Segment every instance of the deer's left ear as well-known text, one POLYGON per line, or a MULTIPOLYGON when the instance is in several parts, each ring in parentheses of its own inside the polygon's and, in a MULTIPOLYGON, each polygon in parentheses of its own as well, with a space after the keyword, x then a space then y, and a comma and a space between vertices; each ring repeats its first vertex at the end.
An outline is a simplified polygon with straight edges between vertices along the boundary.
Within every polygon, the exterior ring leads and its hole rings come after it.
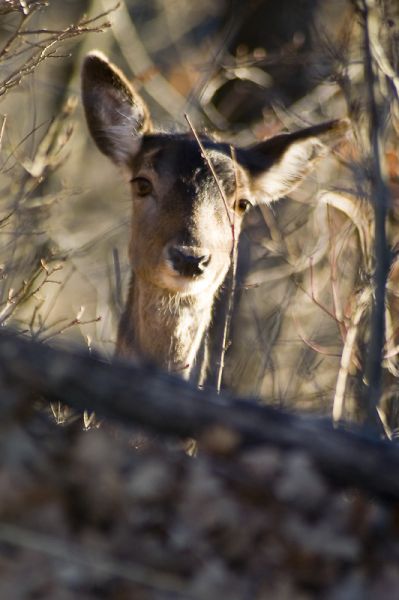
POLYGON ((238 162, 248 171, 252 182, 252 191, 257 203, 268 203, 285 195, 294 189, 312 169, 318 159, 326 155, 329 151, 328 145, 337 141, 349 127, 349 122, 345 120, 335 120, 291 133, 284 133, 252 146, 237 151, 238 162))

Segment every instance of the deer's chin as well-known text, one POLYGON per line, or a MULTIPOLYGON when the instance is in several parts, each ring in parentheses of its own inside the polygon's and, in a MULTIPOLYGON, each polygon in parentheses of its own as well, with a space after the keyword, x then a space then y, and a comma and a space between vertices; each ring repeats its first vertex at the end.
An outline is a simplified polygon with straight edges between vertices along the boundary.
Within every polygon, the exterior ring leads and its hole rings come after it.
POLYGON ((159 281, 158 285, 171 293, 176 293, 184 295, 194 295, 199 294, 209 288, 209 282, 207 278, 203 276, 191 277, 187 277, 180 275, 177 273, 164 273, 159 281))
POLYGON ((213 279, 209 277, 211 273, 203 273, 205 274, 192 277, 183 276, 176 271, 168 264, 161 269, 160 269, 156 278, 153 283, 167 292, 174 294, 178 294, 186 296, 199 294, 213 287, 213 279))

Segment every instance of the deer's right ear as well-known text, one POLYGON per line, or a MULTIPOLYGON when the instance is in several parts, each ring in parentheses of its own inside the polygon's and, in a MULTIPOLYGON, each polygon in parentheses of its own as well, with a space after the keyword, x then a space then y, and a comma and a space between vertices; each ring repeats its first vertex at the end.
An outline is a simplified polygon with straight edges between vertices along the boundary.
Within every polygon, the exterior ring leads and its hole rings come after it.
POLYGON ((148 110, 143 100, 135 91, 121 71, 111 64, 103 54, 96 51, 87 55, 82 68, 82 93, 83 103, 89 130, 99 149, 114 162, 119 165, 126 164, 140 149, 143 135, 151 130, 151 122, 148 110))

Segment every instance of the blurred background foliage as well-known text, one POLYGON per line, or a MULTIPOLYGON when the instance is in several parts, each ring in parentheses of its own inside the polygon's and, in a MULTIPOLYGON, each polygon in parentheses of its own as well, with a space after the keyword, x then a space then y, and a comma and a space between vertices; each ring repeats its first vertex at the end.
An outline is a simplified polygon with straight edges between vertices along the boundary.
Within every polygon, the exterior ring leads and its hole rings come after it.
MULTIPOLYGON (((267 136, 349 114, 355 125, 353 136, 343 140, 296 192, 272 206, 251 211, 240 241, 236 303, 223 383, 228 388, 284 407, 331 412, 334 401, 340 417, 353 417, 359 410, 356 391, 361 388, 371 300, 372 232, 367 173, 367 92, 363 69, 363 41, 356 3, 346 0, 215 1, 159 0, 94 1, 70 0, 30 1, 0 0, 0 129, 1 151, 0 176, 0 319, 2 324, 17 324, 21 330, 42 341, 85 344, 112 357, 116 330, 128 278, 127 253, 130 211, 129 191, 111 163, 97 151, 88 135, 79 98, 79 75, 82 58, 90 49, 101 49, 126 72, 147 102, 156 123, 163 128, 186 129, 185 112, 200 127, 239 145, 250 144, 267 136)), ((397 90, 399 23, 396 1, 377 3, 378 37, 393 75, 386 72, 379 102, 386 115, 386 154, 393 200, 390 212, 390 245, 395 250, 399 178, 397 90)), ((386 401, 396 404, 396 351, 399 341, 395 325, 395 260, 390 279, 391 324, 387 341, 386 401)), ((219 360, 224 293, 215 314, 214 364, 219 360)))

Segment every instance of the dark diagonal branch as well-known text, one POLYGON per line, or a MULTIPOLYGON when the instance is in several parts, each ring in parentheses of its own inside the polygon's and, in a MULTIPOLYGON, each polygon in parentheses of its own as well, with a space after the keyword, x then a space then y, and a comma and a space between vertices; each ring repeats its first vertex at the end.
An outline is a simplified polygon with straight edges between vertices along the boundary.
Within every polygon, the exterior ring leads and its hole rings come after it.
MULTIPOLYGON (((387 498, 399 500, 399 453, 393 445, 322 425, 316 420, 288 415, 268 407, 261 407, 251 402, 234 399, 225 394, 219 396, 215 390, 198 390, 181 379, 148 366, 140 367, 124 363, 109 364, 92 356, 70 353, 28 341, 4 329, 0 334, 0 378, 2 386, 12 386, 21 395, 40 394, 48 400, 64 403, 80 411, 85 409, 96 412, 99 416, 117 420, 127 426, 139 426, 160 434, 182 437, 200 438, 214 429, 229 431, 236 442, 236 447, 251 444, 268 444, 284 449, 302 449, 310 455, 322 473, 339 486, 356 486, 387 498)), ((9 410, 9 399, 3 396, 3 410, 9 410)))

